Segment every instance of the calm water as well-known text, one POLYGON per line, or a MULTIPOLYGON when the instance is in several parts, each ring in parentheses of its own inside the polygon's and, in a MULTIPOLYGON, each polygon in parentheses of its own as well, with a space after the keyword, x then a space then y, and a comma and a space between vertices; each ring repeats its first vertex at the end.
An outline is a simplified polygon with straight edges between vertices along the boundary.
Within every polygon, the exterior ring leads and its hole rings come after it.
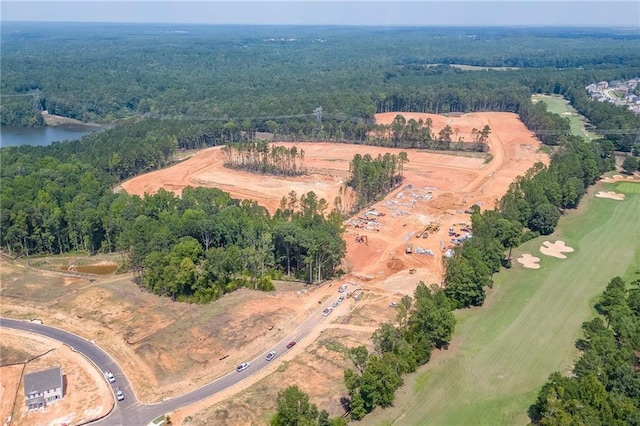
POLYGON ((53 127, 48 126, 35 128, 8 126, 0 126, 0 147, 16 146, 23 145, 43 146, 48 145, 55 141, 74 140, 79 138, 92 132, 102 130, 104 127, 72 124, 67 124, 53 127))

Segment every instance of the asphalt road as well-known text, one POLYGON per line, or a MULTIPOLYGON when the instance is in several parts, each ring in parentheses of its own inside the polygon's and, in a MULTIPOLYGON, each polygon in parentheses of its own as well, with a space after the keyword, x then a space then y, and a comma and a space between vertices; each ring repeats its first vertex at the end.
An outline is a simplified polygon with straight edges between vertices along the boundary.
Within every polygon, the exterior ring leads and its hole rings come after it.
MULTIPOLYGON (((322 316, 322 311, 333 303, 339 296, 336 289, 336 295, 323 303, 308 317, 290 333, 266 352, 249 361, 250 365, 247 369, 241 372, 233 371, 191 392, 164 401, 156 404, 142 404, 135 398, 131 385, 120 367, 112 357, 93 343, 72 333, 56 328, 33 322, 0 318, 0 327, 22 330, 42 335, 59 341, 84 354, 101 372, 110 371, 116 376, 116 383, 111 384, 112 390, 119 386, 125 396, 124 401, 117 402, 113 410, 104 418, 92 424, 109 425, 138 426, 147 424, 157 417, 163 415, 205 399, 234 385, 251 376, 272 363, 288 351, 287 344, 292 341, 299 342, 327 317, 322 316), (276 357, 270 361, 266 361, 267 352, 276 350, 276 357)), ((347 291, 354 291, 352 285, 347 291)))

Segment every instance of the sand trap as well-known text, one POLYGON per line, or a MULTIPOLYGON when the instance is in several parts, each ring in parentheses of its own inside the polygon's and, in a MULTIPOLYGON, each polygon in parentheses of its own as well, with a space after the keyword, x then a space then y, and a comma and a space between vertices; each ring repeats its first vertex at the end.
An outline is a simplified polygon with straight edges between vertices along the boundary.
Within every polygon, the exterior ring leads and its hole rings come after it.
POLYGON ((574 250, 573 248, 566 246, 564 241, 559 240, 554 243, 547 241, 543 242, 542 246, 540 248, 541 253, 561 259, 567 259, 563 252, 573 252, 574 250))
POLYGON ((618 193, 611 191, 606 192, 604 191, 598 191, 595 196, 601 198, 605 198, 617 200, 624 200, 625 196, 624 194, 618 193))
POLYGON ((520 258, 516 259, 518 263, 522 264, 524 268, 533 269, 539 269, 540 267, 541 266, 537 263, 541 260, 539 259, 541 258, 535 257, 530 254, 524 253, 520 258))

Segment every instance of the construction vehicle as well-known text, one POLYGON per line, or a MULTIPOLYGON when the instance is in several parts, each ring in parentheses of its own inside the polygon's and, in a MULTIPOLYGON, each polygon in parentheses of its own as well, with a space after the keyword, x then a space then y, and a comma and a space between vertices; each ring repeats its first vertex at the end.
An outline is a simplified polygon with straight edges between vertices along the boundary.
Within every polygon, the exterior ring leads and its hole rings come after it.
POLYGON ((366 245, 368 245, 368 237, 365 235, 359 236, 361 235, 357 235, 356 238, 356 242, 359 243, 363 243, 366 245))
POLYGON ((430 223, 426 225, 422 231, 416 234, 416 238, 428 238, 429 234, 433 234, 437 233, 440 229, 440 224, 437 222, 430 222, 430 223))
POLYGON ((407 254, 411 254, 413 251, 413 245, 411 244, 407 244, 405 249, 405 253, 407 254))

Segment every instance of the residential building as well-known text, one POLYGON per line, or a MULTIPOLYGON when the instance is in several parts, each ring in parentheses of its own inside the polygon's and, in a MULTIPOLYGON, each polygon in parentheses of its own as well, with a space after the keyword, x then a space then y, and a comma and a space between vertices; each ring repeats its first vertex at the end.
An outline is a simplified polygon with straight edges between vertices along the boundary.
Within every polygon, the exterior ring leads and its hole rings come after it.
POLYGON ((60 366, 49 369, 27 374, 24 377, 24 387, 27 409, 32 410, 45 407, 49 404, 55 401, 63 398, 63 377, 60 366))

